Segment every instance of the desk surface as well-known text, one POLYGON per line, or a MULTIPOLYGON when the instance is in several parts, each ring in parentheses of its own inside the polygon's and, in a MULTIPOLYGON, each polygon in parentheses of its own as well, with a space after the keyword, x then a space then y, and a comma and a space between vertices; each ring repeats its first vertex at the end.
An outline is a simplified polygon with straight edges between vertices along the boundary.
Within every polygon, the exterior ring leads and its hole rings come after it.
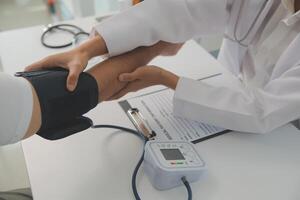
MULTIPOLYGON (((119 199, 133 199, 130 184, 131 174, 141 152, 142 142, 136 137, 127 133, 106 129, 91 130, 91 129, 65 139, 52 142, 47 141, 35 136, 22 142, 34 196, 36 200, 119 199)), ((300 150, 300 132, 291 125, 287 125, 267 135, 246 134, 233 132, 200 143, 195 146, 207 164, 208 171, 201 181, 192 184, 195 199, 218 200, 248 200, 270 199, 275 200, 290 199, 300 199, 300 158, 298 154, 300 150)), ((20 70, 26 65, 48 54, 54 52, 41 46, 38 39, 42 27, 34 27, 34 28, 0 34, 0 53, 4 70, 9 73, 20 70), (19 39, 9 43, 15 37, 19 39)), ((188 42, 177 56, 173 58, 165 57, 154 60, 153 64, 162 66, 176 73, 193 78, 199 78, 222 71, 218 63, 194 42, 188 42)), ((87 115, 97 124, 109 123, 132 127, 131 123, 116 102, 107 102, 99 105, 87 115)), ((142 199, 186 199, 186 189, 182 187, 162 192, 155 190, 151 185, 141 169, 138 179, 138 186, 142 199)), ((94 21, 91 18, 74 22, 88 30, 94 21)), ((154 87, 137 93, 140 94, 154 90, 159 87, 154 87)))

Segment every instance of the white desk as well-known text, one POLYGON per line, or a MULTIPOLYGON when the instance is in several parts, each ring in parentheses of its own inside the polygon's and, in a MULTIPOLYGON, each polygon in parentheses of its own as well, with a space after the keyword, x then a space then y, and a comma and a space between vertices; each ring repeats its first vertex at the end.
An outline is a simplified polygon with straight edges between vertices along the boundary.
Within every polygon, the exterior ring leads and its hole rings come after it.
MULTIPOLYGON (((35 136, 23 142, 24 152, 34 196, 38 200, 121 199, 133 199, 130 184, 131 174, 141 151, 142 143, 138 138, 129 134, 108 129, 97 129, 84 131, 68 138, 53 142, 47 141, 35 136)), ((196 147, 206 162, 208 167, 207 175, 199 182, 192 184, 195 199, 216 200, 264 200, 268 199, 277 200, 287 199, 292 200, 300 199, 300 155, 300 132, 291 125, 287 125, 267 135, 231 133, 197 144, 196 147)), ((39 43, 38 37, 40 33, 40 26, 18 32, 11 32, 11 36, 0 34, 0 55, 6 54, 2 58, 4 69, 10 73, 20 69, 25 65, 53 51, 43 48, 39 43), (17 40, 15 43, 31 45, 30 53, 26 45, 17 46, 17 44, 7 44, 14 37, 22 35, 26 40, 17 40)), ((153 62, 158 65, 163 66, 179 74, 194 78, 198 78, 219 72, 221 70, 210 56, 199 57, 204 50, 194 43, 189 41, 176 58, 159 58, 153 62)), ((87 115, 97 124, 104 123, 115 124, 132 127, 126 116, 116 102, 110 102, 101 104, 87 115)), ((162 192, 156 191, 151 185, 141 170, 138 179, 138 189, 143 199, 186 199, 186 192, 184 187, 162 192)), ((94 23, 90 18, 85 23, 90 24, 94 23)), ((83 20, 76 22, 83 27, 83 20)), ((154 90, 154 87, 142 92, 154 90)))

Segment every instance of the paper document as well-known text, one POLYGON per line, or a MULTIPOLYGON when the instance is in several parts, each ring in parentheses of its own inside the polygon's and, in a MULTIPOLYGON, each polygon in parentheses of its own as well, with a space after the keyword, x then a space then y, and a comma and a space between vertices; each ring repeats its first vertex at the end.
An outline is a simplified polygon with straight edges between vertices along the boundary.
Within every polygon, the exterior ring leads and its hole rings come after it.
POLYGON ((137 97, 123 101, 119 102, 121 106, 126 113, 130 108, 137 108, 144 117, 144 121, 149 128, 157 133, 156 139, 165 141, 168 140, 175 140, 195 142, 195 143, 211 137, 215 135, 219 135, 229 131, 215 126, 214 126, 190 120, 185 119, 180 117, 175 117, 173 114, 173 105, 172 98, 173 100, 174 91, 170 89, 167 89, 137 97))

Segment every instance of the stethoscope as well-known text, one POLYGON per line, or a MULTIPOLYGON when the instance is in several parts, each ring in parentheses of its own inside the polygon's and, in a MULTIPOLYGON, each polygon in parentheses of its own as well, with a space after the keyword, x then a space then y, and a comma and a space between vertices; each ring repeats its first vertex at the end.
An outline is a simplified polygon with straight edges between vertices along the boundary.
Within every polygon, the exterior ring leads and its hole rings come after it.
POLYGON ((238 36, 237 31, 238 33, 237 29, 240 23, 240 19, 242 15, 242 10, 245 4, 245 1, 247 0, 242 0, 241 4, 240 5, 239 11, 238 13, 236 22, 234 26, 233 38, 232 40, 229 36, 225 35, 225 37, 229 39, 239 43, 242 47, 243 46, 247 47, 248 45, 243 43, 248 37, 252 29, 254 28, 258 21, 261 15, 266 7, 269 0, 265 0, 258 13, 254 19, 252 23, 251 23, 249 28, 243 36, 239 37, 238 38, 237 34, 238 36))
POLYGON ((69 24, 61 24, 55 25, 49 24, 45 29, 43 32, 43 34, 41 36, 41 42, 43 46, 50 48, 62 48, 74 45, 79 41, 79 37, 84 35, 88 37, 89 35, 89 34, 79 27, 75 25, 69 24), (59 45, 55 45, 47 44, 46 41, 46 36, 51 33, 54 33, 54 31, 59 31, 71 34, 73 37, 72 41, 68 42, 64 44, 59 45))

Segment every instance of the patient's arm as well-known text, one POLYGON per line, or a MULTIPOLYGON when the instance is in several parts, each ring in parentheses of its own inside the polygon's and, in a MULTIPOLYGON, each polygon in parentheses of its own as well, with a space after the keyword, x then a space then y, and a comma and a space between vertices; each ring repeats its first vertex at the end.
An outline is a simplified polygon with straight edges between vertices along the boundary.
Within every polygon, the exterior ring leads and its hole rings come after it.
MULTIPOLYGON (((121 74, 135 71, 137 67, 145 65, 158 55, 169 53, 171 48, 172 51, 174 46, 177 50, 173 54, 177 52, 181 46, 181 45, 172 44, 162 42, 150 47, 141 47, 122 55, 110 58, 98 64, 91 69, 86 72, 90 74, 96 79, 99 90, 99 95, 98 102, 107 100, 126 86, 127 82, 120 82, 118 77, 121 74)), ((32 87, 32 92, 34 101, 33 112, 31 119, 30 125, 24 138, 31 136, 39 130, 41 126, 41 112, 40 103, 36 93, 32 87)))
POLYGON ((33 98, 33 109, 30 123, 26 133, 24 137, 24 139, 25 139, 31 136, 37 132, 40 129, 41 125, 41 110, 39 100, 35 91, 33 87, 31 86, 33 98))
POLYGON ((112 96, 119 91, 127 84, 118 80, 119 75, 126 72, 130 72, 134 71, 137 67, 145 65, 151 61, 155 57, 160 54, 161 45, 155 45, 151 47, 141 47, 134 50, 125 54, 108 59, 100 63, 89 70, 87 72, 91 74, 97 81, 99 89, 99 102, 107 100, 112 96))
MULTIPOLYGON (((125 54, 115 57, 110 58, 98 64, 91 69, 86 72, 89 73, 96 79, 98 85, 99 91, 99 102, 104 101, 116 93, 126 85, 118 80, 119 75, 125 72, 130 72, 134 71, 137 67, 142 66, 146 64, 159 54, 161 47, 161 45, 158 45, 150 47, 141 47, 125 54)), ((24 138, 27 138, 36 133, 40 129, 41 125, 41 112, 40 103, 38 98, 36 92, 32 86, 33 104, 33 110, 30 123, 26 134, 24 138)))

